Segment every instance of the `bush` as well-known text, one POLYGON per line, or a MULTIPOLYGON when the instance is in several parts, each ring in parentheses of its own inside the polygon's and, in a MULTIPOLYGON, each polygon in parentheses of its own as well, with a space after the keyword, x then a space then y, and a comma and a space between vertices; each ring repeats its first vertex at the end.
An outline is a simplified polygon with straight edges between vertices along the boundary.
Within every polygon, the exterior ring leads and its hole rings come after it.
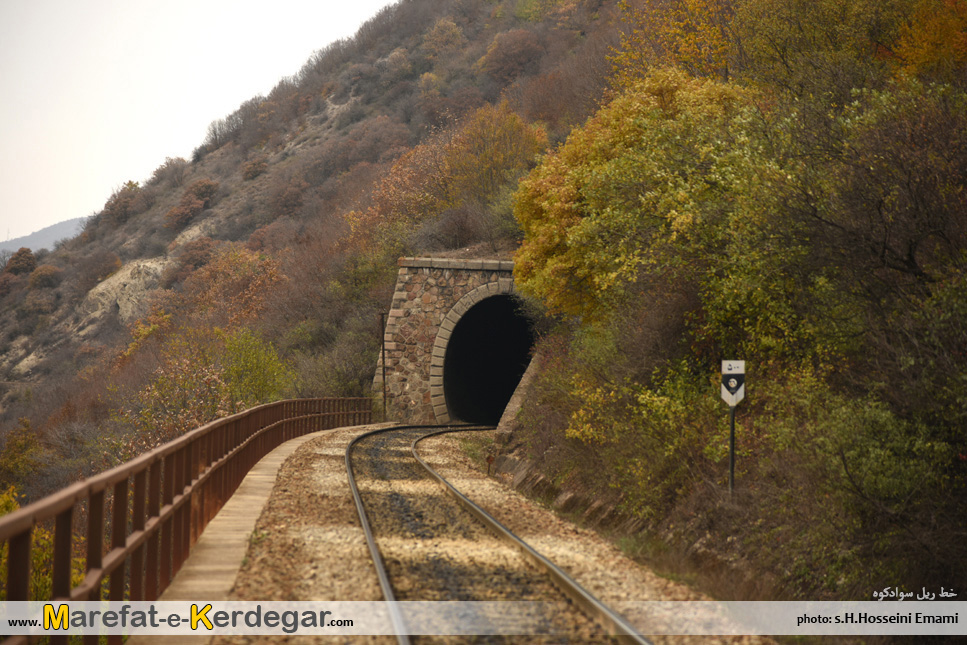
POLYGON ((153 174, 149 184, 154 185, 158 185, 163 183, 173 187, 181 186, 187 173, 189 165, 187 161, 180 157, 172 158, 168 156, 163 164, 156 169, 153 174))
POLYGON ((170 229, 179 230, 183 228, 193 219, 204 210, 204 202, 191 196, 185 195, 179 204, 168 211, 165 216, 166 223, 165 226, 170 229))
POLYGON ((267 169, 268 165, 264 156, 250 161, 245 164, 242 169, 242 176, 244 180, 252 180, 264 173, 267 169))
POLYGON ((41 265, 30 274, 29 285, 31 289, 50 288, 56 287, 62 281, 62 271, 58 268, 52 265, 41 265))
POLYGON ((191 184, 185 191, 179 204, 168 211, 165 216, 167 228, 178 230, 183 228, 202 211, 211 206, 213 199, 219 188, 219 183, 209 179, 201 179, 191 184))
POLYGON ((201 179, 192 183, 185 191, 185 195, 193 197, 202 202, 204 208, 210 207, 213 199, 217 193, 220 186, 219 183, 209 179, 201 179))
POLYGON ((136 181, 128 181, 111 195, 105 204, 101 214, 103 220, 114 226, 122 224, 135 215, 142 213, 148 209, 153 202, 153 192, 143 189, 136 181))
MULTIPOLYGON (((52 579, 54 538, 50 528, 43 525, 33 527, 32 536, 29 590, 28 599, 34 601, 48 601, 52 596, 52 579)), ((10 486, 0 492, 0 517, 20 508, 20 494, 16 486, 10 486)), ((85 573, 84 558, 75 552, 71 560, 71 587, 78 585, 82 582, 85 573)), ((0 578, 7 580, 9 557, 9 545, 5 540, 0 546, 0 578)), ((5 601, 8 595, 5 586, 0 589, 0 601, 5 601)), ((83 544, 84 540, 75 538, 75 543, 83 544)))
POLYGON ((221 335, 224 345, 224 375, 231 398, 248 406, 279 400, 294 384, 294 374, 282 360, 273 345, 264 341, 247 329, 240 329, 234 333, 221 335))
POLYGON ((270 189, 268 199, 269 207, 274 218, 288 216, 290 217, 296 215, 303 204, 304 194, 309 187, 308 183, 300 176, 278 178, 270 189))
POLYGON ((210 237, 203 237, 190 241, 184 245, 176 262, 166 270, 161 283, 165 288, 169 288, 175 284, 182 282, 194 271, 204 265, 211 259, 216 243, 210 237))
POLYGON ((0 487, 21 486, 30 480, 32 474, 40 469, 44 450, 28 419, 22 417, 16 427, 6 435, 3 449, 0 453, 0 487))
POLYGON ((0 273, 0 298, 3 298, 14 291, 19 281, 16 275, 9 273, 0 273))

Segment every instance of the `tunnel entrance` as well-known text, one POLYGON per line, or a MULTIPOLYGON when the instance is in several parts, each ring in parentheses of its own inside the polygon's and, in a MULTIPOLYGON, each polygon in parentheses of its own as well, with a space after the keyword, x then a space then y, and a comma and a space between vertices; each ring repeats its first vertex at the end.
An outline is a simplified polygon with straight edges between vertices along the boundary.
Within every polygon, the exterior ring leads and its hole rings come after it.
POLYGON ((456 324, 446 349, 443 373, 445 399, 451 418, 471 423, 496 425, 521 379, 528 364, 534 339, 529 320, 521 313, 516 299, 507 295, 498 295, 483 300, 471 308, 456 324))

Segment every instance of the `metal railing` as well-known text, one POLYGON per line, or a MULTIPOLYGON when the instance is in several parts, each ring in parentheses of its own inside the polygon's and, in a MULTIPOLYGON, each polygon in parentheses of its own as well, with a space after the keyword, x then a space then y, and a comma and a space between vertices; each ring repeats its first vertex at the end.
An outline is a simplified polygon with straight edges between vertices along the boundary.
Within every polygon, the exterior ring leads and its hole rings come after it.
MULTIPOLYGON (((370 423, 372 416, 371 399, 364 398, 290 400, 263 405, 208 424, 113 469, 70 486, 0 518, 0 543, 7 542, 6 600, 23 602, 30 598, 32 534, 35 526, 53 522, 53 561, 50 600, 154 601, 166 589, 205 527, 235 491, 249 470, 263 457, 285 441, 317 430, 370 423), (72 561, 86 543, 85 573, 82 582, 72 587, 72 561)), ((4 639, 3 645, 29 642, 27 636, 4 639)), ((50 643, 67 643, 67 636, 50 636, 50 643)), ((121 642, 120 635, 108 642, 121 642)))

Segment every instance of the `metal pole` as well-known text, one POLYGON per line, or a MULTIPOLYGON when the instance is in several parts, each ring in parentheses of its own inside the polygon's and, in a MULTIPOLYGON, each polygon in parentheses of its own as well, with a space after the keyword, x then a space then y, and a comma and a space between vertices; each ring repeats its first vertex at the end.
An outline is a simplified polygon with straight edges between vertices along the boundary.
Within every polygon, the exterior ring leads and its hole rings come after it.
POLYGON ((732 496, 734 488, 735 445, 735 406, 730 406, 730 429, 729 452, 729 489, 730 497, 732 496))
POLYGON ((385 338, 386 329, 385 320, 386 312, 380 312, 381 345, 382 373, 383 416, 383 420, 387 421, 387 396, 386 373, 386 361, 385 338))

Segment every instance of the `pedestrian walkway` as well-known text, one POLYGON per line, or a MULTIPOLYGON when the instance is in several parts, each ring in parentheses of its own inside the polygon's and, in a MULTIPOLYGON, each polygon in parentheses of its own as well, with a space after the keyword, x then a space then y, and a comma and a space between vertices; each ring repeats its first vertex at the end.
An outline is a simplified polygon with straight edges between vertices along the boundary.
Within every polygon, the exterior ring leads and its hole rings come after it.
MULTIPOLYGON (((269 453, 251 469, 233 495, 206 527, 183 566, 160 598, 161 601, 224 601, 228 599, 248 547, 248 543, 256 522, 272 490, 282 463, 303 443, 332 430, 324 430, 290 440, 269 453)), ((135 636, 126 641, 127 645, 149 645, 161 642, 168 644, 203 645, 212 640, 210 636, 170 636, 135 636)))

